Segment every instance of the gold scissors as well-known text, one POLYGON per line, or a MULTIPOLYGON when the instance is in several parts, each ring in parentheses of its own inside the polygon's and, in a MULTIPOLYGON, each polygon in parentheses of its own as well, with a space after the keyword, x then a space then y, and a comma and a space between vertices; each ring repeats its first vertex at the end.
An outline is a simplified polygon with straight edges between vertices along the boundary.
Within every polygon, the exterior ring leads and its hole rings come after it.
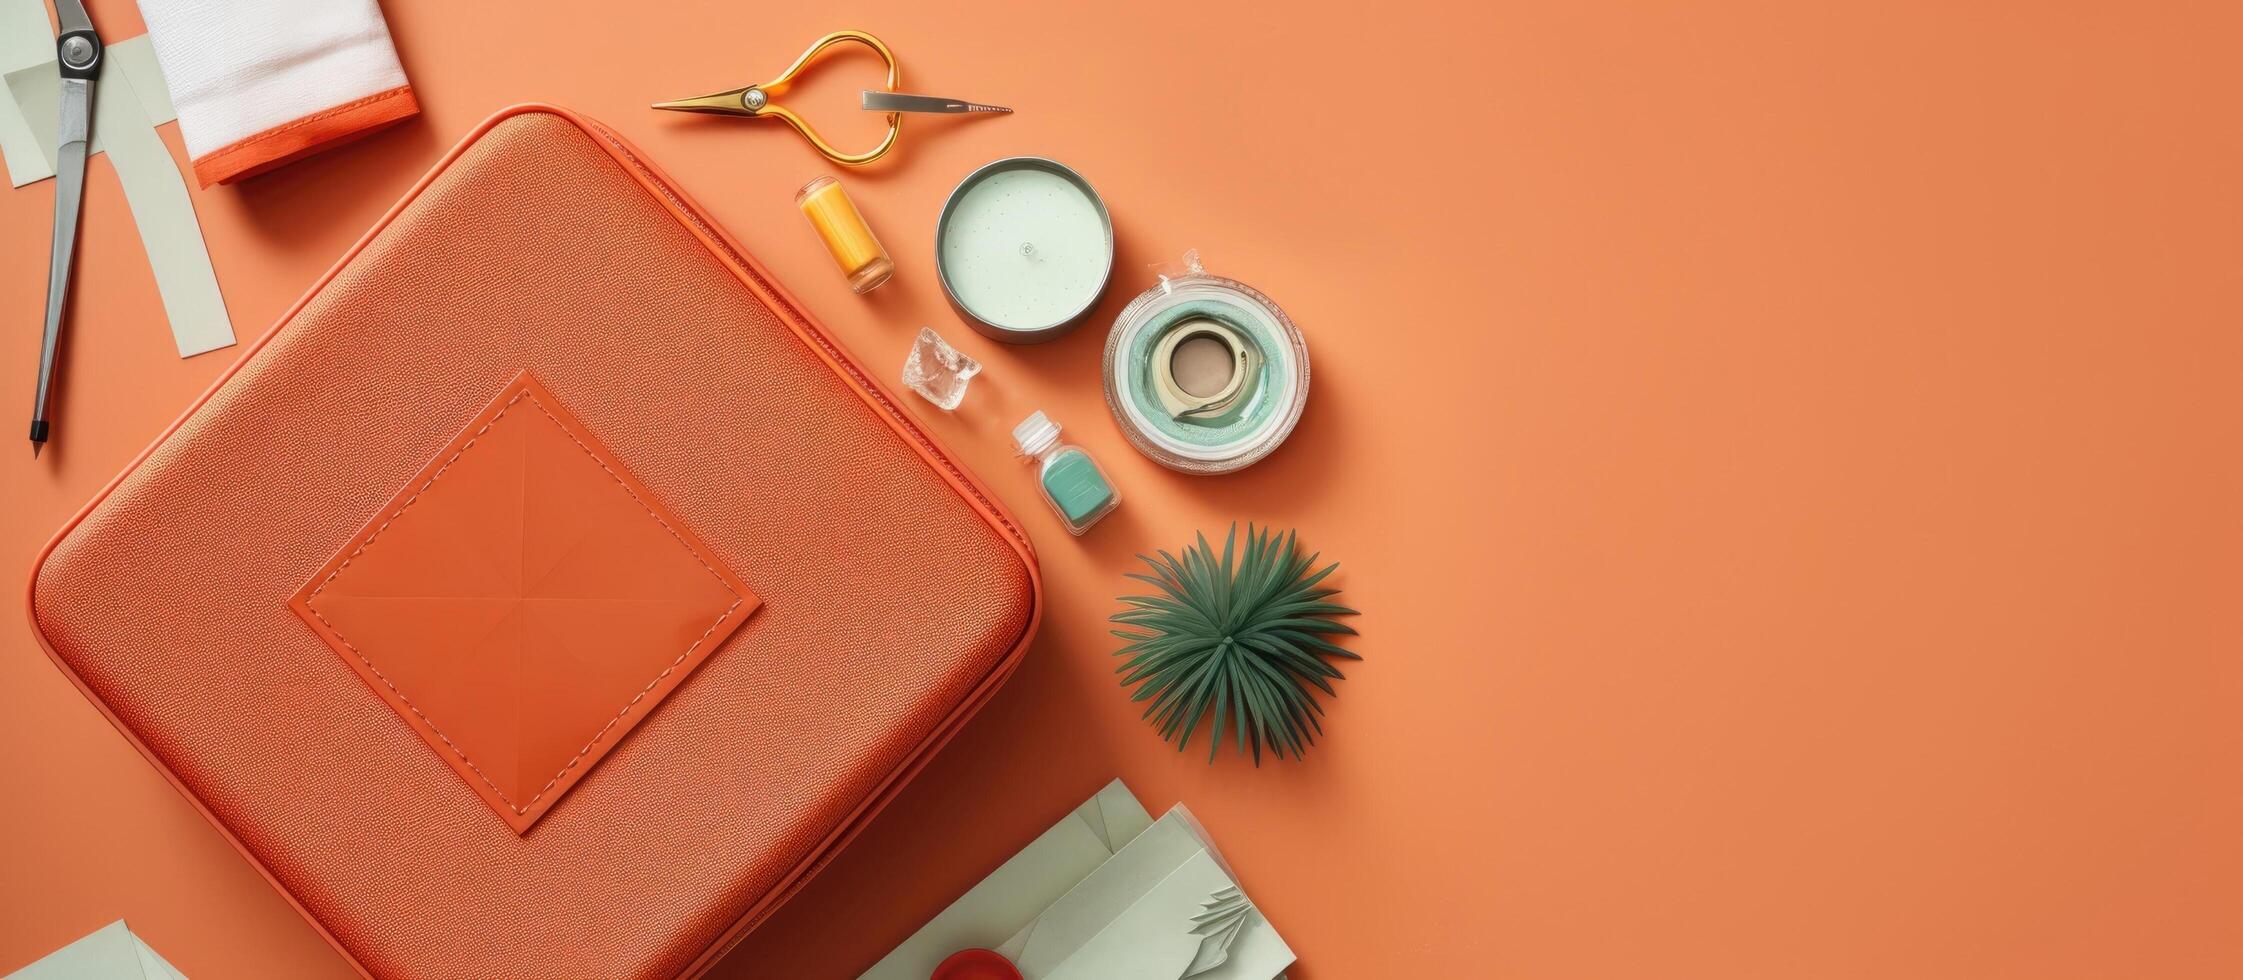
POLYGON ((778 118, 793 127, 822 154, 837 163, 851 166, 864 165, 880 158, 898 142, 903 112, 960 113, 1010 113, 1012 109, 955 100, 893 92, 898 82, 898 63, 892 51, 876 37, 863 31, 845 30, 828 34, 812 44, 787 69, 771 81, 698 97, 654 103, 652 108, 762 118, 778 118), (824 50, 842 42, 856 42, 871 48, 887 66, 886 90, 865 90, 862 94, 861 109, 888 112, 886 136, 872 149, 859 153, 846 153, 830 145, 799 115, 772 101, 772 95, 783 93, 805 67, 824 50))

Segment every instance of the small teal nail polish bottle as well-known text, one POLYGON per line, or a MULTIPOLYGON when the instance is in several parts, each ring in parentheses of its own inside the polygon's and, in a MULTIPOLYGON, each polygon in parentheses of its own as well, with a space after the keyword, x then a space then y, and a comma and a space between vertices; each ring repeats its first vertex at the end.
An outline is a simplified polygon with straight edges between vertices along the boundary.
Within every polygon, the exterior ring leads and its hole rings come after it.
POLYGON ((1119 495, 1093 458, 1080 447, 1059 443, 1060 427, 1039 410, 1014 428, 1013 437, 1018 453, 1037 466, 1040 489, 1049 504, 1071 533, 1079 536, 1120 505, 1119 495))

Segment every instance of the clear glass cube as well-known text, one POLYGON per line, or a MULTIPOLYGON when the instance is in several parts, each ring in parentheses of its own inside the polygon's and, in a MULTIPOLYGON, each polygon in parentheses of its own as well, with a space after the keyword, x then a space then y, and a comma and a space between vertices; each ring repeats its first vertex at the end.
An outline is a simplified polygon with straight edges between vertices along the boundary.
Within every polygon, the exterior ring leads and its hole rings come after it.
POLYGON ((922 327, 908 355, 902 371, 903 384, 944 411, 954 410, 961 402, 972 378, 980 372, 981 366, 977 361, 952 347, 929 327, 922 327))

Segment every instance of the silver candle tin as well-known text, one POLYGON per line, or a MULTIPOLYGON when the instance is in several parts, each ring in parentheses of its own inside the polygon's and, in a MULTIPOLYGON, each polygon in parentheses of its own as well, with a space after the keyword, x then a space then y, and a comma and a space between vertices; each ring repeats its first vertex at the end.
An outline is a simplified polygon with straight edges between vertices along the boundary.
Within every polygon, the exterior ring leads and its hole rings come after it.
POLYGON ((977 332, 996 341, 1013 344, 1041 343, 1060 337, 1080 326, 1101 300, 1110 281, 1115 252, 1112 218, 1097 189, 1076 171, 1053 160, 1034 156, 1017 156, 996 160, 971 172, 950 192, 940 213, 935 234, 935 265, 944 295, 958 316, 977 332), (953 216, 962 197, 975 186, 995 174, 1025 169, 1038 170, 1056 175, 1085 193, 1099 217, 1105 237, 1107 260, 1097 287, 1081 306, 1054 322, 1026 329, 1014 328, 986 321, 960 299, 943 258, 953 216))

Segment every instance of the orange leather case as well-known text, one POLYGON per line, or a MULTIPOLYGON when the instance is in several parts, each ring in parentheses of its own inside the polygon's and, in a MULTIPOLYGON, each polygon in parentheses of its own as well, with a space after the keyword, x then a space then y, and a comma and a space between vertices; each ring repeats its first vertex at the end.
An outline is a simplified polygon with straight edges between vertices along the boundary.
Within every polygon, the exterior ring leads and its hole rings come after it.
POLYGON ((1015 666, 1038 621, 1040 588, 1031 544, 1006 511, 737 245, 614 133, 560 108, 525 105, 494 116, 454 150, 204 397, 54 539, 31 578, 31 618, 57 664, 357 968, 378 976, 674 976, 700 973, 814 873, 991 694, 1015 666))

